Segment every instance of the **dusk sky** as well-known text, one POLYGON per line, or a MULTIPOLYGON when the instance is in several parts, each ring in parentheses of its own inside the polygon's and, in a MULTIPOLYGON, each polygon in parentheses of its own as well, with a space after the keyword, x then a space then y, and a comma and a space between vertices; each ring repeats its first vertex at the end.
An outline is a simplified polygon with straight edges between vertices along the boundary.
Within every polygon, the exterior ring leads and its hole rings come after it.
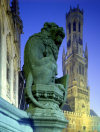
MULTIPOLYGON (((44 23, 47 22, 54 22, 60 26, 62 26, 64 29, 66 34, 66 14, 69 10, 71 4, 72 7, 77 7, 77 4, 79 4, 80 9, 83 9, 84 11, 84 16, 83 35, 83 45, 84 49, 87 42, 89 56, 88 73, 88 84, 90 88, 90 108, 93 109, 100 117, 100 1, 98 0, 19 0, 20 12, 21 20, 22 18, 24 28, 23 29, 24 34, 22 34, 21 41, 21 66, 23 66, 24 56, 24 48, 27 41, 29 37, 35 33, 36 33, 40 32, 41 28, 42 28, 44 23)), ((60 48, 57 64, 58 64, 58 77, 60 77, 63 75, 62 72, 62 56, 63 46, 65 49, 65 51, 67 51, 66 44, 67 46, 66 40, 67 42, 67 35, 64 39, 62 44, 60 48)))

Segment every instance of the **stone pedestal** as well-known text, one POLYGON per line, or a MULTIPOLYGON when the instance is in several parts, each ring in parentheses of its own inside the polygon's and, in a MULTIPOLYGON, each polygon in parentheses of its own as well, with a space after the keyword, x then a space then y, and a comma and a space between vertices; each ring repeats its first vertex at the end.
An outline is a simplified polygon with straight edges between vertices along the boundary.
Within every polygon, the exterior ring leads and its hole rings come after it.
POLYGON ((51 109, 46 109, 34 108, 34 110, 30 112, 34 113, 29 115, 31 119, 33 119, 34 128, 34 132, 62 132, 63 129, 66 128, 67 124, 67 120, 65 119, 64 114, 62 111, 63 110, 57 109, 59 110, 51 109))
POLYGON ((30 117, 33 121, 34 127, 34 132, 62 132, 63 129, 66 128, 67 124, 67 120, 65 119, 63 111, 59 108, 60 104, 61 106, 64 99, 64 93, 65 91, 63 85, 59 84, 55 85, 43 85, 39 84, 34 86, 33 85, 32 90, 33 94, 36 99, 37 97, 38 102, 42 105, 48 108, 42 109, 43 108, 34 107, 34 105, 30 103, 29 107, 27 111, 28 112, 30 117))

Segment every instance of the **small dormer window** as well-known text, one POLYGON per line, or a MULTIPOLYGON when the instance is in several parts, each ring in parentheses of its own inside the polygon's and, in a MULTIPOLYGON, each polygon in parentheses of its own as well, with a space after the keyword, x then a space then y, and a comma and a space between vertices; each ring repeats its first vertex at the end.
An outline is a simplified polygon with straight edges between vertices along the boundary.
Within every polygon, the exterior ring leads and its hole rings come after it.
POLYGON ((76 31, 76 22, 74 20, 73 25, 73 31, 76 31))

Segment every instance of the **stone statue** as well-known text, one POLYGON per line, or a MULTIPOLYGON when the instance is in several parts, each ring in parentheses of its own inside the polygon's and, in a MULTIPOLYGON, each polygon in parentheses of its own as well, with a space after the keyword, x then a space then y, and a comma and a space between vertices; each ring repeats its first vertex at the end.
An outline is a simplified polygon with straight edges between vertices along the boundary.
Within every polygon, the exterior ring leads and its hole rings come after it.
MULTIPOLYGON (((30 37, 26 44, 24 52, 24 70, 26 81, 26 89, 25 91, 27 100, 30 100, 27 102, 29 102, 33 103, 36 107, 43 108, 47 108, 49 107, 42 104, 37 101, 39 96, 40 97, 43 98, 44 95, 46 99, 47 98, 56 98, 54 94, 52 96, 48 93, 45 93, 43 96, 43 91, 41 92, 42 94, 40 95, 39 95, 39 91, 40 91, 45 87, 49 88, 51 86, 56 86, 60 88, 58 89, 62 89, 64 90, 63 86, 66 87, 66 77, 64 77, 60 79, 55 79, 57 74, 57 67, 56 60, 57 62, 59 48, 65 35, 62 27, 60 27, 54 23, 45 23, 43 28, 40 30, 42 31, 30 37), (38 85, 38 87, 42 86, 41 87, 37 92, 32 89, 32 84, 33 86, 38 85), (64 84, 63 85, 58 84, 59 82, 64 84), (64 83, 64 81, 65 82, 65 86, 64 83), (46 96, 50 95, 49 96, 49 97, 46 96)), ((66 96, 65 98, 62 100, 65 100, 66 96)), ((46 91, 45 89, 44 92, 46 91)), ((66 89, 65 91, 67 91, 66 89)))

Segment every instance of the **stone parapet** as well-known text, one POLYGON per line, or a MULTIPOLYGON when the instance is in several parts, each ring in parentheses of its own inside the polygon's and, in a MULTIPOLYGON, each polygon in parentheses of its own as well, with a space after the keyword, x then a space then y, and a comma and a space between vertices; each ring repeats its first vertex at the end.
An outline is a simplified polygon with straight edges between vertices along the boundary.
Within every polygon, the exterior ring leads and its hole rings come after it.
POLYGON ((0 98, 0 132, 33 132, 33 122, 29 117, 26 112, 18 109, 4 100, 5 99, 0 98))

